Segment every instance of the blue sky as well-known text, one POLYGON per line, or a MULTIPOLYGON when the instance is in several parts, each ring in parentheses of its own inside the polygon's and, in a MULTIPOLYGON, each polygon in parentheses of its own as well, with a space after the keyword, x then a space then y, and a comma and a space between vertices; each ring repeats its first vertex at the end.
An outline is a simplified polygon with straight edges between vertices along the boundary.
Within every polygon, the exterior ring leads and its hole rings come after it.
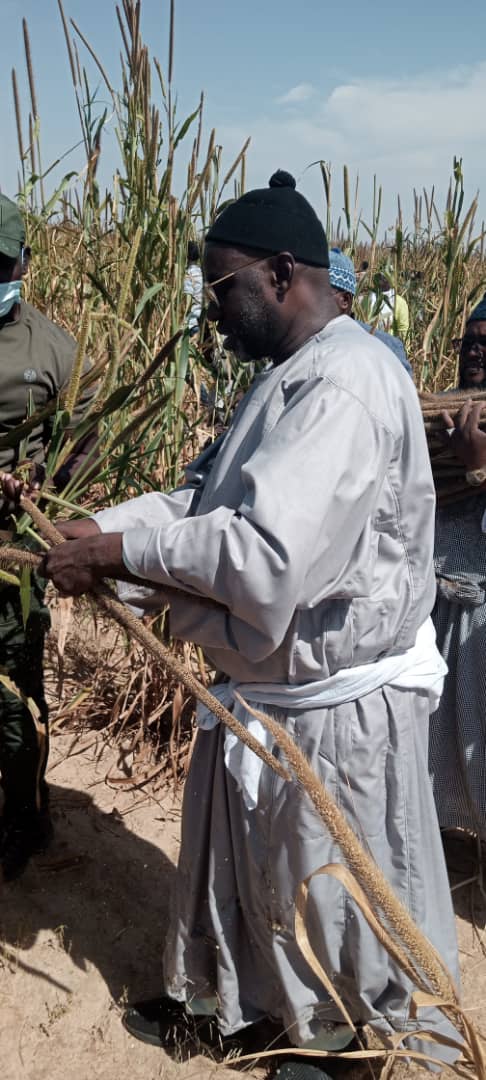
MULTIPOLYGON (((434 184, 441 196, 446 190, 453 154, 463 156, 468 196, 482 188, 481 210, 486 217, 486 163, 484 149, 486 130, 486 6, 483 0, 464 0, 460 6, 450 0, 411 0, 402 6, 379 0, 330 4, 324 0, 244 0, 177 0, 175 78, 181 117, 195 106, 202 88, 206 93, 206 129, 215 126, 228 164, 248 135, 252 136, 247 178, 248 186, 261 186, 276 167, 288 168, 301 178, 299 187, 323 211, 322 186, 316 169, 303 173, 309 163, 319 158, 332 162, 335 175, 335 210, 338 215, 342 201, 340 174, 344 163, 360 175, 360 201, 368 214, 374 172, 384 187, 384 226, 393 222, 396 192, 400 192, 406 209, 411 206, 411 189, 434 184)), ((3 115, 0 130, 0 187, 7 193, 15 191, 18 159, 10 84, 10 68, 16 66, 23 98, 27 102, 21 21, 25 15, 29 26, 40 111, 44 167, 80 138, 58 7, 56 0, 0 0, 3 15, 0 47, 3 115)), ((91 42, 117 86, 119 41, 114 0, 64 0, 66 13, 75 19, 91 42)), ((169 0, 143 0, 143 34, 152 52, 166 65, 169 0)), ((104 140, 106 167, 114 167, 116 156, 114 133, 111 129, 104 140)), ((81 166, 81 157, 76 153, 63 163, 63 171, 81 166)), ((81 45, 81 55, 92 73, 92 67, 81 45)))

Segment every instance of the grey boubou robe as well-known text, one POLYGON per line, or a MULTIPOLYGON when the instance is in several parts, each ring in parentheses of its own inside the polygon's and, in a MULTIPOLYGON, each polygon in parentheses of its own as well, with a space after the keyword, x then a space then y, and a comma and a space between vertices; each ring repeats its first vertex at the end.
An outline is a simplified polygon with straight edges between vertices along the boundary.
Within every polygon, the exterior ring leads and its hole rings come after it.
MULTIPOLYGON (((238 408, 228 433, 193 464, 185 487, 170 495, 151 493, 95 516, 102 531, 123 531, 124 563, 138 576, 160 584, 160 593, 120 584, 120 595, 140 612, 161 606, 166 585, 180 591, 171 600, 171 633, 202 646, 211 664, 236 682, 304 684, 409 648, 434 605, 434 490, 419 403, 411 379, 399 365, 390 364, 387 349, 345 315, 335 319, 282 364, 259 375, 238 408), (217 605, 208 609, 199 598, 211 598, 217 605)), ((225 767, 222 730, 199 731, 185 790, 182 840, 174 914, 167 941, 164 964, 166 991, 180 1000, 216 997, 220 1030, 227 1035, 268 1013, 284 1024, 293 1043, 302 1044, 343 1019, 302 957, 294 937, 294 900, 299 883, 321 865, 343 859, 297 783, 286 783, 263 767, 256 810, 247 810, 236 782, 225 767)), ((457 977, 457 952, 450 894, 427 769, 428 703, 426 693, 384 687, 349 705, 274 713, 296 740, 412 914, 457 977)), ((410 984, 391 961, 340 884, 324 875, 312 881, 308 931, 311 943, 357 1022, 371 1022, 382 1034, 431 1026, 452 1034, 451 1026, 435 1010, 409 1020, 410 984)))

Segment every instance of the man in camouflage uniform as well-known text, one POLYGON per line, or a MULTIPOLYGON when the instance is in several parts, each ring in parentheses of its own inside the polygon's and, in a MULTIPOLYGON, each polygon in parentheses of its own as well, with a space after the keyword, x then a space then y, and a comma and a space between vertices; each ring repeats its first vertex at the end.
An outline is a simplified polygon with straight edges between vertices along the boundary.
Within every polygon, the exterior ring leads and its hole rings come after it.
MULTIPOLYGON (((4 799, 3 812, 0 822, 0 859, 4 880, 12 880, 22 872, 32 854, 45 848, 52 832, 48 806, 48 790, 45 778, 48 748, 48 719, 43 683, 43 652, 45 636, 49 626, 49 614, 44 602, 44 582, 33 574, 30 595, 30 610, 24 626, 18 587, 0 583, 0 669, 12 679, 24 697, 32 698, 41 714, 36 719, 17 694, 0 684, 0 770, 4 799)), ((12 473, 18 465, 19 447, 2 447, 1 438, 25 419, 28 411, 40 409, 57 396, 69 380, 77 348, 76 343, 69 335, 21 298, 22 277, 29 265, 30 249, 25 247, 25 227, 16 204, 0 194, 0 473, 12 473)), ((35 426, 28 438, 27 457, 33 464, 29 492, 39 486, 52 429, 45 421, 35 426)), ((54 480, 61 490, 75 469, 81 466, 92 440, 77 445, 75 452, 54 480)), ((2 500, 0 507, 0 531, 11 529, 9 502, 2 500)), ((76 427, 86 410, 92 391, 86 391, 73 416, 72 427, 76 427)))

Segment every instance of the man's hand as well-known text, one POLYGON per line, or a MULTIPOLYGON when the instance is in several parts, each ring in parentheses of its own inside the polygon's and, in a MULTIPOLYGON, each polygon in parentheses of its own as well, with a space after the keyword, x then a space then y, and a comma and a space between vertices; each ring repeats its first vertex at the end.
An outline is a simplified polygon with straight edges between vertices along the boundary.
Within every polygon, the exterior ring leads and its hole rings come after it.
POLYGON ((45 478, 45 471, 43 466, 34 462, 24 462, 19 465, 17 470, 21 472, 25 469, 25 479, 6 473, 0 473, 0 482, 3 495, 6 500, 15 504, 19 503, 20 496, 23 494, 35 499, 45 478))
POLYGON ((101 531, 95 521, 89 517, 72 521, 61 520, 54 523, 56 528, 66 540, 70 540, 84 539, 91 536, 101 536, 101 531))
MULTIPOLYGON (((160 610, 174 598, 184 596, 181 590, 135 576, 127 570, 122 555, 123 533, 101 533, 95 522, 89 518, 79 521, 56 523, 56 527, 65 537, 68 542, 53 547, 46 554, 39 568, 39 574, 51 579, 62 596, 77 596, 95 589, 102 578, 111 578, 151 588, 160 596, 160 610)), ((225 607, 213 599, 202 596, 192 596, 192 600, 203 609, 227 611, 225 607)))
POLYGON ((87 536, 83 539, 76 539, 52 548, 45 556, 39 568, 41 575, 51 579, 62 596, 77 596, 94 589, 103 577, 122 578, 127 574, 122 555, 122 533, 99 534, 99 530, 97 535, 87 536))
POLYGON ((485 407, 483 403, 473 403, 472 399, 468 399, 459 412, 453 419, 447 411, 443 410, 441 414, 449 434, 449 443, 454 453, 464 464, 469 472, 486 467, 486 433, 479 428, 479 420, 485 407))

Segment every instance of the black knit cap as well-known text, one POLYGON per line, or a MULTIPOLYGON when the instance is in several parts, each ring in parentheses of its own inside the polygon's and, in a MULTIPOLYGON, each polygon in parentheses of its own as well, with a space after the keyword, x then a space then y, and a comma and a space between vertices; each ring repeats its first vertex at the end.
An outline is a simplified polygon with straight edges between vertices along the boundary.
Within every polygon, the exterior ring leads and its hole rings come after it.
POLYGON ((250 191, 226 207, 216 219, 206 235, 206 241, 237 247, 244 247, 271 253, 289 251, 297 261, 313 266, 329 268, 329 257, 327 239, 322 225, 314 210, 307 200, 295 190, 296 182, 291 174, 279 169, 270 179, 268 188, 250 191))

